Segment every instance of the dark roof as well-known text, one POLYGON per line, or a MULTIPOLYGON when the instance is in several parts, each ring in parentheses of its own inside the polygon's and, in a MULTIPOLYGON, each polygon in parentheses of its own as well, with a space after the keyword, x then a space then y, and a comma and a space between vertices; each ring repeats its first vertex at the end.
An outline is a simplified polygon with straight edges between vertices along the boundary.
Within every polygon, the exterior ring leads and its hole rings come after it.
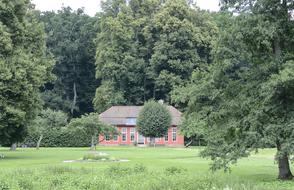
MULTIPOLYGON (((139 114, 139 113, 143 106, 113 106, 101 114, 100 115, 100 120, 105 123, 115 125, 125 125, 127 122, 127 118, 137 118, 139 114)), ((180 122, 181 114, 182 113, 172 106, 167 106, 167 107, 171 114, 172 118, 172 125, 178 125, 180 122)))

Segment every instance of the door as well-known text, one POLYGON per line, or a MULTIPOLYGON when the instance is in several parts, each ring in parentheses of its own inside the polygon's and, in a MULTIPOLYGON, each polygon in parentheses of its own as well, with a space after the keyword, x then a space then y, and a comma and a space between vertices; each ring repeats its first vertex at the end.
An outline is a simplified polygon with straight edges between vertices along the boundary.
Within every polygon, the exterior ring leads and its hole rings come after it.
POLYGON ((143 135, 139 134, 138 137, 138 144, 145 144, 145 137, 143 135))

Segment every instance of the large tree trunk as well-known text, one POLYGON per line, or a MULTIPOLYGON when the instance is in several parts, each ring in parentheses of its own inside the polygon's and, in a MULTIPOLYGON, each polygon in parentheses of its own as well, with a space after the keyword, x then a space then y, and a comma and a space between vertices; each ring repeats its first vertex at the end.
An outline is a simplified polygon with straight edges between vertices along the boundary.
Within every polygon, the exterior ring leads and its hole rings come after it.
POLYGON ((11 151, 16 151, 17 145, 16 143, 13 143, 10 148, 11 151))
POLYGON ((278 160, 279 174, 278 179, 284 180, 288 180, 293 179, 293 176, 290 169, 289 160, 288 155, 284 155, 278 158, 278 160))
POLYGON ((43 138, 43 134, 41 134, 38 140, 36 147, 37 150, 39 150, 40 144, 43 138))

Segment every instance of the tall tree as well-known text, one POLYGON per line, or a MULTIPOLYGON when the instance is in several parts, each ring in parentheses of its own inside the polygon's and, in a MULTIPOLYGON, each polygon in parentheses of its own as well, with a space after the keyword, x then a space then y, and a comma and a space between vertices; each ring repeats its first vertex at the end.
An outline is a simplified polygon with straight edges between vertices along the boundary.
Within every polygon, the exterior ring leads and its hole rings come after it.
POLYGON ((71 117, 75 117, 85 113, 93 111, 92 99, 93 99, 95 93, 95 89, 98 84, 95 78, 95 48, 94 39, 97 33, 96 18, 85 15, 82 9, 75 11, 68 7, 62 7, 64 8, 56 13, 52 12, 45 12, 40 15, 40 20, 44 22, 47 35, 47 47, 53 54, 56 60, 56 64, 53 71, 57 78, 57 80, 53 83, 48 83, 43 94, 43 98, 45 103, 45 107, 62 110, 69 114, 71 117))
POLYGON ((46 54, 44 29, 35 16, 34 11, 29 0, 4 0, 0 2, 0 144, 13 144, 21 141, 26 133, 28 123, 36 116, 37 111, 40 107, 40 100, 39 89, 47 81, 52 78, 51 71, 54 63, 50 57, 46 54))
POLYGON ((204 70, 211 61, 211 51, 217 29, 215 25, 211 20, 207 12, 200 11, 196 6, 194 10, 189 6, 185 0, 181 0, 177 1, 167 1, 154 17, 151 24, 146 30, 145 35, 156 39, 153 48, 153 53, 150 60, 151 73, 149 73, 154 82, 153 95, 155 99, 163 99, 169 101, 170 93, 174 86, 185 83, 191 76, 193 70, 204 70))
POLYGON ((215 51, 215 64, 206 72, 195 72, 189 85, 177 89, 174 94, 175 101, 183 101, 188 103, 187 116, 187 125, 182 128, 188 133, 204 135, 209 144, 202 153, 202 155, 211 157, 214 162, 213 169, 227 168, 229 164, 234 163, 240 158, 248 155, 254 150, 268 146, 275 146, 277 150, 276 158, 279 170, 278 179, 293 179, 290 169, 289 158, 294 152, 293 137, 294 103, 294 63, 293 54, 294 42, 293 37, 294 31, 292 14, 294 5, 293 1, 281 0, 271 0, 241 1, 223 1, 224 8, 235 7, 234 11, 238 11, 238 16, 231 17, 231 26, 220 33, 220 40, 215 51), (181 95, 186 98, 181 99, 181 95))
POLYGON ((97 39, 96 70, 96 77, 104 81, 110 81, 115 91, 124 96, 125 104, 140 105, 151 98, 169 100, 169 93, 174 84, 181 83, 188 79, 194 69, 198 68, 210 62, 210 52, 213 39, 213 35, 216 31, 216 27, 211 21, 208 14, 197 9, 191 8, 184 0, 176 3, 172 1, 150 0, 132 0, 128 1, 110 0, 103 4, 103 12, 101 16, 100 29, 97 39))

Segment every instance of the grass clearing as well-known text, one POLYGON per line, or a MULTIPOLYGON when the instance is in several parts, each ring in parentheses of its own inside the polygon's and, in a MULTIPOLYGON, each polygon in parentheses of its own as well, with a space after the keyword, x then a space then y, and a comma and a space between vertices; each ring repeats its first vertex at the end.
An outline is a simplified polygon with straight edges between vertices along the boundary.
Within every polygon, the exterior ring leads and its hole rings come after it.
POLYGON ((90 152, 85 148, 41 148, 40 150, 30 149, 19 149, 15 152, 11 152, 4 148, 0 148, 0 152, 5 154, 5 159, 0 159, 0 190, 17 189, 37 189, 111 189, 144 189, 148 190, 163 189, 206 189, 237 190, 241 189, 266 190, 294 190, 294 182, 290 181, 286 182, 282 182, 276 179, 277 175, 277 166, 274 161, 275 149, 266 149, 248 158, 245 158, 239 161, 237 166, 232 166, 232 173, 225 173, 221 171, 214 173, 209 172, 209 160, 198 157, 199 148, 166 148, 162 147, 154 148, 121 147, 98 147, 97 151, 105 153, 112 157, 129 160, 129 162, 120 163, 112 162, 98 162, 82 163, 78 162, 70 163, 62 163, 66 160, 76 160, 81 159, 90 152))

